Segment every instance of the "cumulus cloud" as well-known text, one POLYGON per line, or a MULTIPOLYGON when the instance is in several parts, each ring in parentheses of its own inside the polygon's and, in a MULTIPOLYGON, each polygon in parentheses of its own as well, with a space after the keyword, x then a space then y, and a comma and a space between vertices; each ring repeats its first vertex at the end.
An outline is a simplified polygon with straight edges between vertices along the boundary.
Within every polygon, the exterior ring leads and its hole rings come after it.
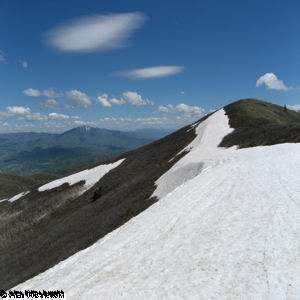
POLYGON ((49 100, 39 102, 40 107, 49 108, 59 108, 59 103, 53 98, 65 98, 69 100, 73 103, 73 106, 70 108, 74 108, 74 104, 76 106, 80 106, 85 108, 89 107, 92 103, 92 98, 87 95, 87 94, 76 89, 64 92, 60 91, 58 92, 53 89, 40 90, 31 88, 30 88, 23 90, 23 94, 27 95, 28 96, 35 97, 44 96, 50 98, 49 100))
POLYGON ((42 91, 37 89, 31 88, 29 88, 22 91, 26 96, 36 97, 43 96, 50 98, 63 97, 64 95, 65 94, 61 92, 57 92, 53 89, 42 90, 42 91))
POLYGON ((57 92, 53 89, 43 90, 30 88, 23 90, 23 94, 33 97, 44 96, 50 98, 44 101, 39 101, 39 106, 43 108, 49 108, 54 109, 60 107, 60 103, 53 97, 61 98, 65 98, 71 101, 73 105, 64 105, 65 109, 71 109, 77 106, 87 108, 91 105, 93 101, 98 103, 105 107, 111 107, 114 105, 120 106, 126 104, 137 106, 146 105, 154 105, 154 102, 147 98, 144 98, 139 94, 135 92, 131 91, 124 92, 120 98, 112 97, 105 93, 101 94, 96 97, 91 97, 85 93, 80 91, 76 89, 64 92, 57 92))
POLYGON ((191 106, 182 103, 175 106, 174 106, 171 104, 165 106, 161 105, 158 107, 158 111, 160 112, 167 113, 177 113, 182 114, 186 117, 192 117, 190 118, 197 117, 201 117, 204 115, 205 111, 204 109, 198 106, 191 106))
POLYGON ((157 128, 167 126, 169 125, 170 120, 165 117, 153 117, 135 118, 131 118, 121 117, 117 118, 113 117, 106 117, 101 119, 97 122, 96 126, 114 129, 120 129, 120 128, 129 130, 138 129, 145 127, 157 128))
POLYGON ((139 94, 135 92, 128 91, 123 93, 121 98, 120 99, 113 97, 111 98, 106 94, 99 95, 96 99, 96 101, 105 107, 111 107, 112 105, 116 105, 120 106, 126 104, 126 103, 137 106, 146 105, 152 105, 154 104, 151 100, 142 98, 143 97, 139 94))
POLYGON ((24 90, 23 89, 23 94, 27 95, 25 96, 37 97, 42 95, 41 91, 37 90, 38 89, 29 88, 24 90))
POLYGON ((52 46, 61 51, 80 52, 93 52, 121 48, 125 46, 130 35, 145 22, 146 18, 144 14, 137 12, 132 13, 127 13, 104 15, 95 15, 85 16, 53 29, 46 34, 46 41, 52 46))
POLYGON ((60 107, 60 103, 54 99, 49 99, 45 101, 40 101, 39 104, 40 107, 48 109, 56 109, 60 107))
POLYGON ((99 95, 96 99, 96 101, 102 105, 102 106, 107 107, 112 107, 110 106, 115 105, 120 106, 125 104, 126 103, 124 99, 111 98, 106 94, 105 93, 101 95, 99 95))
POLYGON ((124 99, 120 98, 122 99, 112 98, 109 100, 111 104, 119 106, 124 105, 126 103, 124 99))
POLYGON ((293 110, 299 112, 300 112, 300 104, 297 104, 293 105, 287 105, 287 108, 291 110, 293 110))
POLYGON ((101 94, 103 95, 99 95, 97 98, 97 102, 101 104, 102 106, 107 107, 111 107, 112 105, 109 100, 109 98, 107 94, 101 94))
POLYGON ((24 118, 18 118, 20 119, 24 119, 28 121, 43 121, 48 119, 48 117, 47 116, 40 113, 32 113, 24 115, 24 118))
POLYGON ((37 121, 46 120, 49 118, 48 117, 39 113, 33 113, 30 108, 21 106, 7 106, 5 112, 0 112, 0 117, 1 119, 8 118, 17 118, 18 120, 37 121))
POLYGON ((46 89, 48 90, 44 90, 40 93, 44 96, 50 98, 59 98, 64 97, 64 93, 60 91, 58 92, 57 92, 53 89, 46 89))
POLYGON ((62 120, 69 119, 69 116, 64 114, 54 113, 55 112, 49 114, 49 119, 56 120, 62 120))
POLYGON ((65 93, 65 97, 71 101, 77 106, 80 106, 85 108, 89 107, 92 103, 91 98, 86 94, 85 93, 78 90, 70 90, 65 93))
POLYGON ((147 99, 142 98, 142 96, 135 92, 130 91, 123 93, 123 96, 128 103, 132 105, 138 106, 145 105, 154 105, 154 102, 146 98, 147 99))
POLYGON ((276 75, 273 73, 266 73, 258 79, 256 83, 256 87, 262 86, 264 85, 267 89, 272 90, 279 90, 286 91, 291 89, 291 87, 287 87, 282 80, 278 79, 276 75))
POLYGON ((12 106, 14 107, 9 106, 6 108, 6 112, 10 115, 24 115, 29 114, 31 113, 31 109, 27 107, 19 106, 12 106))
POLYGON ((125 77, 133 79, 145 79, 156 78, 165 77, 173 75, 180 73, 184 70, 184 68, 180 66, 158 66, 154 67, 144 68, 125 71, 121 71, 116 73, 117 76, 125 77))

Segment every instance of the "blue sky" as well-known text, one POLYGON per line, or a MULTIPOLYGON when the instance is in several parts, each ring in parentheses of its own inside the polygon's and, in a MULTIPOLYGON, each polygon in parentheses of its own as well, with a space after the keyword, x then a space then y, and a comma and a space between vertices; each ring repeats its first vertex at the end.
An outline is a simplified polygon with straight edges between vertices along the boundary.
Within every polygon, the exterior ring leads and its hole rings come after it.
POLYGON ((116 1, 14 0, 0 0, 0 132, 31 131, 59 132, 82 125, 124 130, 144 128, 177 128, 191 123, 207 113, 239 99, 253 97, 300 110, 300 2, 296 0, 260 0, 242 1, 238 0, 174 1, 116 1))

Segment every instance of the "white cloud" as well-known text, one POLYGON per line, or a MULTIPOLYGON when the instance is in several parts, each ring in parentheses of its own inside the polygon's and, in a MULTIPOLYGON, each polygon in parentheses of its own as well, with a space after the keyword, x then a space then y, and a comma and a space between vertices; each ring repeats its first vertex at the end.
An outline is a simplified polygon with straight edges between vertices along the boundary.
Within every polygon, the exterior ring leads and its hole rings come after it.
POLYGON ((51 89, 41 91, 37 89, 29 88, 22 91, 24 95, 35 97, 44 96, 49 98, 53 98, 60 97, 60 98, 64 96, 64 93, 62 92, 56 92, 55 90, 51 89))
POLYGON ((45 101, 40 101, 39 104, 40 107, 48 109, 55 109, 60 107, 60 103, 54 99, 49 99, 45 101))
POLYGON ((102 106, 107 107, 111 107, 112 105, 116 105, 120 106, 126 104, 126 102, 132 105, 138 106, 145 105, 153 105, 154 103, 148 99, 146 99, 142 98, 142 96, 135 92, 127 91, 129 92, 125 92, 121 95, 125 98, 116 99, 115 97, 111 98, 106 94, 99 95, 97 98, 97 102, 101 104, 102 106))
POLYGON ((73 102, 76 106, 80 106, 85 108, 89 107, 92 103, 91 98, 86 94, 78 90, 70 90, 65 93, 65 97, 73 102))
POLYGON ((53 89, 46 89, 48 90, 43 90, 41 93, 42 95, 47 97, 50 98, 59 98, 64 97, 64 93, 60 91, 61 92, 57 92, 53 89))
POLYGON ((156 78, 165 77, 173 75, 180 73, 184 70, 184 68, 180 66, 158 66, 154 67, 144 68, 125 71, 121 71, 116 73, 117 76, 125 77, 133 79, 143 79, 156 78))
POLYGON ((176 106, 176 110, 180 113, 190 114, 188 113, 199 115, 203 115, 204 113, 204 109, 200 107, 196 106, 189 106, 185 104, 180 104, 176 106))
POLYGON ((201 117, 204 115, 205 111, 204 109, 198 106, 191 106, 182 103, 175 106, 174 106, 171 104, 165 106, 161 105, 158 107, 158 111, 160 112, 167 113, 176 113, 183 114, 186 118, 190 118, 201 117))
POLYGON ((165 106, 161 105, 159 106, 158 109, 159 112, 167 113, 176 112, 176 111, 173 105, 171 104, 165 106))
POLYGON ((55 112, 49 114, 49 119, 56 120, 60 120, 69 119, 69 116, 64 114, 54 113, 55 112))
POLYGON ((121 48, 125 46, 128 39, 135 29, 139 28, 146 19, 145 15, 136 11, 135 13, 128 13, 105 15, 98 15, 86 16, 72 21, 64 25, 58 27, 50 31, 46 35, 46 39, 48 44, 62 51, 81 52, 93 52, 121 48))
POLYGON ((123 93, 123 97, 124 97, 126 101, 132 105, 138 106, 145 105, 153 105, 154 103, 154 102, 148 99, 143 99, 141 95, 135 92, 128 91, 128 92, 123 93))
POLYGON ((111 104, 120 106, 126 104, 125 100, 121 98, 122 99, 112 98, 109 100, 111 104))
POLYGON ((49 118, 45 115, 40 114, 42 113, 29 113, 31 114, 27 114, 23 117, 25 118, 18 118, 20 119, 24 119, 28 121, 41 121, 46 120, 49 118))
POLYGON ((102 106, 106 107, 110 107, 113 105, 110 102, 107 94, 101 94, 103 95, 99 95, 97 98, 97 102, 101 104, 102 106))
POLYGON ((42 95, 42 94, 39 90, 31 88, 30 88, 23 90, 23 94, 25 94, 27 96, 37 97, 42 95))
POLYGON ((299 112, 300 112, 300 104, 297 104, 293 105, 287 105, 287 108, 291 110, 293 110, 299 112))
POLYGON ((0 112, 0 117, 1 119, 8 118, 17 118, 18 120, 37 121, 46 120, 49 118, 48 117, 39 113, 33 113, 30 108, 21 106, 7 106, 5 112, 0 112))
POLYGON ((131 118, 121 117, 117 118, 111 117, 105 117, 107 118, 100 119, 96 126, 112 129, 116 129, 129 130, 144 128, 146 127, 157 128, 168 126, 170 125, 172 127, 170 124, 170 120, 165 117, 153 117, 135 118, 131 118))
POLYGON ((6 111, 8 114, 13 116, 14 115, 26 115, 31 113, 31 109, 27 107, 28 108, 21 106, 12 106, 14 107, 8 106, 6 109, 6 111))
POLYGON ((292 89, 291 87, 287 87, 282 80, 278 79, 276 75, 273 73, 266 73, 258 79, 256 83, 256 87, 258 87, 264 85, 265 85, 267 89, 272 90, 279 90, 286 91, 292 89))
POLYGON ((78 90, 72 90, 65 92, 56 92, 55 90, 51 89, 41 91, 36 89, 30 88, 23 90, 23 94, 34 97, 43 96, 50 98, 52 98, 45 101, 41 101, 39 102, 40 106, 47 108, 54 108, 59 106, 59 103, 54 99, 52 99, 57 97, 60 98, 64 97, 71 101, 77 106, 85 107, 85 108, 89 107, 92 103, 91 98, 86 94, 78 90))

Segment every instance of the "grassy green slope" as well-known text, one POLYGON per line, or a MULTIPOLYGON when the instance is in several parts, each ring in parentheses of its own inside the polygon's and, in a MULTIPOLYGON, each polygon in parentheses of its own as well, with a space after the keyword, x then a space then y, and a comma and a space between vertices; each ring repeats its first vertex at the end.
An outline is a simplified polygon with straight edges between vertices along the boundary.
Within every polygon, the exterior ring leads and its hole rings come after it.
POLYGON ((232 133, 226 136, 221 143, 220 146, 225 147, 229 147, 237 144, 240 148, 251 147, 262 145, 271 145, 281 143, 291 143, 300 142, 300 114, 294 111, 285 108, 281 106, 255 99, 243 99, 224 107, 229 119, 230 126, 235 129, 232 133))

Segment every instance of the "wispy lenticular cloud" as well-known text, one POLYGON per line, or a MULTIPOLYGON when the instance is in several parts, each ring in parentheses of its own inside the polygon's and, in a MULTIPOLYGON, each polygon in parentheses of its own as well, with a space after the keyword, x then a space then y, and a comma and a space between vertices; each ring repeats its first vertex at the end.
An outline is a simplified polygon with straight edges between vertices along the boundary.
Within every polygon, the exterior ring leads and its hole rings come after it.
POLYGON ((151 67, 138 69, 123 71, 117 72, 115 75, 122 77, 125 77, 133 79, 143 79, 165 77, 177 74, 182 72, 185 69, 181 66, 154 66, 156 67, 151 67))
POLYGON ((53 29, 46 34, 46 40, 48 44, 62 51, 79 52, 94 52, 121 48, 127 45, 127 41, 131 34, 145 22, 146 16, 138 11, 134 13, 126 13, 106 15, 95 15, 83 17, 53 29))
POLYGON ((291 87, 287 87, 282 80, 278 79, 276 75, 273 73, 266 73, 258 79, 256 83, 256 87, 258 87, 264 85, 265 85, 267 89, 272 90, 279 90, 286 91, 292 89, 291 87))

